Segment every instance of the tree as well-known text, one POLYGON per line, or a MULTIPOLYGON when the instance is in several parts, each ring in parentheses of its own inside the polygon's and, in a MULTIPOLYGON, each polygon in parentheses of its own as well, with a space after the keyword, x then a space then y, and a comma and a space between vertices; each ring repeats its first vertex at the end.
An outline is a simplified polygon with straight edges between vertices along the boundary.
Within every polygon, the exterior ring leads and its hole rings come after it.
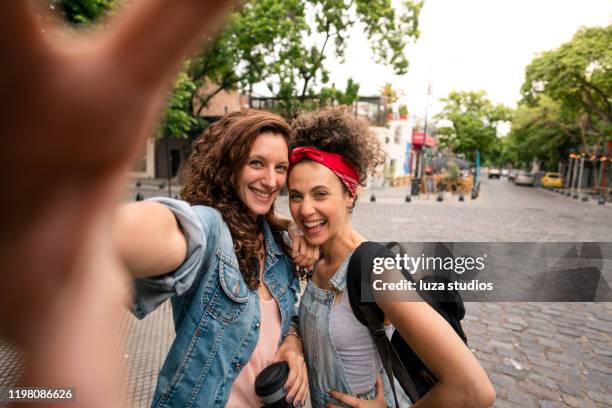
POLYGON ((557 49, 545 52, 533 60, 526 68, 525 81, 522 87, 523 103, 533 107, 538 106, 545 95, 557 103, 561 122, 566 124, 571 121, 574 127, 578 127, 584 150, 590 155, 595 155, 604 142, 612 138, 612 47, 612 24, 605 27, 581 28, 569 42, 563 44, 557 49))
POLYGON ((513 114, 511 131, 505 140, 505 152, 509 161, 525 165, 535 159, 541 160, 547 169, 555 169, 560 159, 566 157, 573 150, 577 149, 581 143, 580 136, 580 130, 572 118, 565 115, 559 103, 543 94, 535 105, 520 104, 513 114))
MULTIPOLYGON (((390 0, 262 0, 248 3, 236 17, 236 26, 226 32, 236 33, 240 52, 238 68, 239 86, 248 93, 257 85, 264 85, 270 94, 279 99, 281 112, 287 117, 292 117, 299 109, 312 107, 312 103, 320 98, 328 102, 331 95, 338 94, 334 87, 324 87, 329 81, 329 72, 324 65, 329 54, 342 59, 352 29, 359 24, 372 44, 372 50, 377 61, 392 66, 397 75, 407 73, 408 63, 404 51, 407 43, 418 37, 418 17, 423 3, 407 0, 397 12, 390 0)), ((343 95, 355 95, 352 101, 356 100, 357 84, 350 80, 343 95)))
POLYGON ((118 0, 49 0, 49 5, 51 9, 58 10, 69 23, 75 26, 80 27, 88 26, 98 21, 100 17, 104 16, 108 12, 112 10, 116 7, 118 0))
POLYGON ((476 150, 480 150, 483 161, 495 161, 499 159, 499 146, 500 142, 497 132, 497 126, 502 122, 510 120, 511 113, 510 109, 500 104, 494 105, 487 99, 484 91, 452 91, 448 97, 441 100, 445 105, 442 111, 434 118, 447 123, 440 122, 437 124, 440 143, 441 148, 450 147, 455 153, 464 153, 469 160, 474 160, 476 150))
POLYGON ((204 128, 204 124, 202 120, 199 116, 194 114, 193 105, 193 94, 197 89, 195 84, 185 72, 181 72, 175 82, 166 110, 163 121, 158 129, 158 136, 183 137, 188 135, 204 128))
MULTIPOLYGON (((359 84, 349 79, 344 91, 337 91, 334 85, 328 88, 329 76, 326 62, 329 55, 342 59, 352 29, 358 25, 370 40, 375 60, 392 66, 396 74, 407 73, 408 61, 404 53, 407 43, 419 37, 418 20, 423 3, 417 0, 405 0, 400 8, 393 7, 392 0, 259 0, 245 2, 241 8, 230 15, 225 28, 209 46, 186 64, 184 71, 187 77, 180 78, 172 93, 183 93, 186 89, 194 89, 184 115, 167 115, 165 120, 173 121, 179 119, 178 123, 164 124, 163 129, 182 129, 188 134, 198 133, 204 125, 199 118, 201 111, 215 95, 222 91, 238 89, 250 95, 256 87, 265 87, 270 95, 279 101, 278 112, 290 119, 300 110, 331 103, 350 104, 356 100, 359 84)), ((108 9, 120 0, 49 0, 53 5, 62 7, 68 20, 88 24, 101 14, 101 9, 108 9)), ((170 98, 171 104, 177 101, 174 96, 170 98)))

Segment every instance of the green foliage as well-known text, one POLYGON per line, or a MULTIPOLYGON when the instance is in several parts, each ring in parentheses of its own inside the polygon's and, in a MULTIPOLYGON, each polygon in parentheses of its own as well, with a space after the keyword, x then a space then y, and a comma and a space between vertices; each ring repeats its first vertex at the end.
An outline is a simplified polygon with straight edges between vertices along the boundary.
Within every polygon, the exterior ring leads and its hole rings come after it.
POLYGON ((561 122, 566 124, 570 122, 580 127, 585 149, 594 145, 601 145, 612 137, 612 46, 612 24, 605 27, 581 28, 569 42, 563 44, 557 49, 545 52, 533 60, 526 68, 525 81, 522 87, 523 103, 532 107, 538 106, 545 95, 557 103, 561 122))
POLYGON ((158 130, 159 136, 186 137, 190 134, 198 133, 204 128, 204 124, 202 120, 199 116, 195 116, 191 108, 193 95, 197 88, 195 84, 192 80, 185 72, 181 72, 175 82, 162 124, 158 130))
POLYGON ((360 23, 372 45, 376 61, 392 66, 396 74, 405 74, 408 64, 404 51, 407 43, 418 36, 418 18, 422 3, 407 0, 398 12, 390 0, 359 1, 355 0, 261 0, 247 3, 240 12, 233 16, 233 22, 224 35, 232 38, 238 51, 236 67, 239 88, 248 93, 256 85, 264 85, 270 94, 280 99, 281 112, 287 117, 293 117, 300 109, 309 108, 320 98, 322 104, 333 102, 350 103, 356 100, 357 84, 350 80, 343 94, 326 86, 329 80, 329 72, 325 67, 328 54, 343 59, 351 28, 360 23))
POLYGON ((407 116, 408 114, 408 107, 405 105, 401 105, 399 108, 399 115, 403 116, 407 116))
POLYGON ((460 171, 459 167, 454 161, 450 161, 448 166, 447 173, 447 177, 448 181, 456 182, 460 177, 460 171))
POLYGON ((441 148, 449 147, 456 153, 464 153, 469 160, 474 160, 476 150, 480 150, 483 161, 494 161, 499 160, 500 141, 497 134, 497 126, 502 122, 510 120, 511 113, 510 109, 502 105, 494 105, 487 99, 484 91, 475 92, 453 91, 448 97, 440 100, 445 104, 442 112, 436 115, 436 119, 447 121, 450 125, 438 123, 437 128, 441 148))
POLYGON ((350 105, 355 102, 358 98, 359 84, 355 82, 349 78, 344 92, 336 90, 335 85, 330 88, 322 88, 320 92, 319 99, 319 104, 323 106, 336 104, 345 105, 350 105))
MULTIPOLYGON (((392 0, 247 0, 240 9, 229 16, 227 25, 217 38, 189 62, 183 71, 184 77, 179 78, 174 89, 178 94, 170 98, 170 107, 160 134, 182 135, 196 133, 201 126, 197 118, 202 110, 218 92, 238 89, 250 95, 254 88, 265 87, 268 93, 279 100, 279 112, 290 119, 301 109, 310 109, 328 103, 351 104, 356 100, 360 85, 349 79, 344 92, 327 86, 330 74, 326 66, 326 58, 331 55, 343 59, 351 30, 358 24, 371 42, 374 60, 392 66, 396 74, 405 74, 409 65, 405 55, 406 44, 419 37, 418 20, 423 3, 417 0, 405 0, 400 7, 392 7, 392 0), (192 88, 191 100, 184 93, 192 88), (179 114, 179 109, 185 109, 184 114, 179 114)), ((81 25, 89 24, 121 0, 49 0, 51 5, 62 8, 68 20, 81 25)))
POLYGON ((571 151, 583 151, 590 155, 596 153, 612 135, 612 47, 612 24, 607 27, 581 28, 570 41, 553 50, 544 52, 538 56, 526 67, 525 80, 521 88, 523 99, 514 114, 511 131, 504 143, 503 153, 508 160, 524 165, 535 159, 541 160, 546 168, 555 170, 560 159, 566 158, 571 151))
POLYGON ((94 23, 117 5, 118 0, 49 0, 49 6, 55 10, 59 10, 68 22, 76 26, 87 26, 94 23))
POLYGON ((520 104, 514 113, 512 121, 512 129, 504 141, 504 152, 506 160, 524 167, 534 159, 542 160, 545 168, 555 170, 560 159, 567 157, 570 151, 578 149, 580 144, 580 130, 572 118, 565 115, 559 103, 542 94, 535 105, 520 104))

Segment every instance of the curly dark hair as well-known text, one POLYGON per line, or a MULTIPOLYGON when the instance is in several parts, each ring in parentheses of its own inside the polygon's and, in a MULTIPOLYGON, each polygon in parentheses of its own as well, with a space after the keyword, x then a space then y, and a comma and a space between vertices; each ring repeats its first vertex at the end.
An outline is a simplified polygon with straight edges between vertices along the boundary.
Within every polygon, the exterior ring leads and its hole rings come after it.
MULTIPOLYGON (((206 205, 217 209, 228 226, 231 234, 241 273, 250 289, 255 290, 259 283, 259 267, 261 243, 258 239, 261 229, 257 222, 250 217, 246 206, 240 199, 237 193, 236 181, 240 171, 248 159, 251 148, 255 140, 260 134, 269 132, 282 135, 288 143, 290 127, 282 117, 268 112, 248 109, 228 114, 209 126, 193 143, 191 155, 182 169, 182 177, 185 186, 181 192, 181 198, 192 205, 206 205)), ((271 227, 275 240, 288 252, 281 237, 281 229, 274 219, 274 205, 264 217, 271 227)))
POLYGON ((331 106, 312 112, 303 112, 293 121, 290 142, 290 149, 301 147, 312 147, 332 153, 340 154, 359 170, 360 184, 364 186, 368 173, 372 173, 377 166, 384 163, 386 155, 375 135, 370 131, 368 122, 356 117, 348 111, 347 106, 331 106))

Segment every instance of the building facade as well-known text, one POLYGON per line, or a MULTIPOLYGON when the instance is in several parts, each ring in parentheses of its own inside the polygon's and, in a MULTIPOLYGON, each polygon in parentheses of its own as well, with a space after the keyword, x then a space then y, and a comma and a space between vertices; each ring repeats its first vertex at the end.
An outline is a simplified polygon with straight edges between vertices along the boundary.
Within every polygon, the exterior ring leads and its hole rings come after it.
POLYGON ((370 129, 380 142, 387 155, 385 163, 377 172, 377 177, 383 177, 388 184, 394 180, 406 176, 410 174, 410 154, 412 147, 412 122, 408 120, 389 120, 386 127, 378 126, 371 126, 370 129))

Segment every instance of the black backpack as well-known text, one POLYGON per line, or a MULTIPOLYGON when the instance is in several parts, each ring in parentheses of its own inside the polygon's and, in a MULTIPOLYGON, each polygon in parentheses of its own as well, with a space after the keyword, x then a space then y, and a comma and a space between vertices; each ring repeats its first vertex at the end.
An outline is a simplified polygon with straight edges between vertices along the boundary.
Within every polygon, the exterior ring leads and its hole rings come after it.
MULTIPOLYGON (((395 242, 390 243, 385 246, 374 242, 363 242, 353 253, 349 262, 347 274, 347 291, 351 307, 355 316, 363 325, 367 327, 375 343, 385 370, 389 377, 396 405, 399 406, 393 379, 394 375, 406 393, 414 403, 424 396, 436 383, 437 379, 431 371, 421 360, 396 330, 393 335, 391 341, 387 338, 384 328, 384 314, 375 302, 363 302, 361 298, 362 288, 366 294, 371 292, 371 274, 374 257, 396 257, 390 248, 399 247, 400 255, 405 254, 402 246, 395 242)), ((446 290, 438 291, 434 294, 423 290, 418 290, 419 295, 445 319, 467 345, 467 339, 460 323, 466 313, 460 294, 455 290, 446 290)), ((446 283, 451 281, 447 277, 438 275, 431 275, 421 279, 426 282, 446 283)), ((433 243, 435 256, 444 256, 451 253, 444 244, 433 243)), ((406 279, 412 280, 412 276, 408 272, 402 271, 406 279)))

